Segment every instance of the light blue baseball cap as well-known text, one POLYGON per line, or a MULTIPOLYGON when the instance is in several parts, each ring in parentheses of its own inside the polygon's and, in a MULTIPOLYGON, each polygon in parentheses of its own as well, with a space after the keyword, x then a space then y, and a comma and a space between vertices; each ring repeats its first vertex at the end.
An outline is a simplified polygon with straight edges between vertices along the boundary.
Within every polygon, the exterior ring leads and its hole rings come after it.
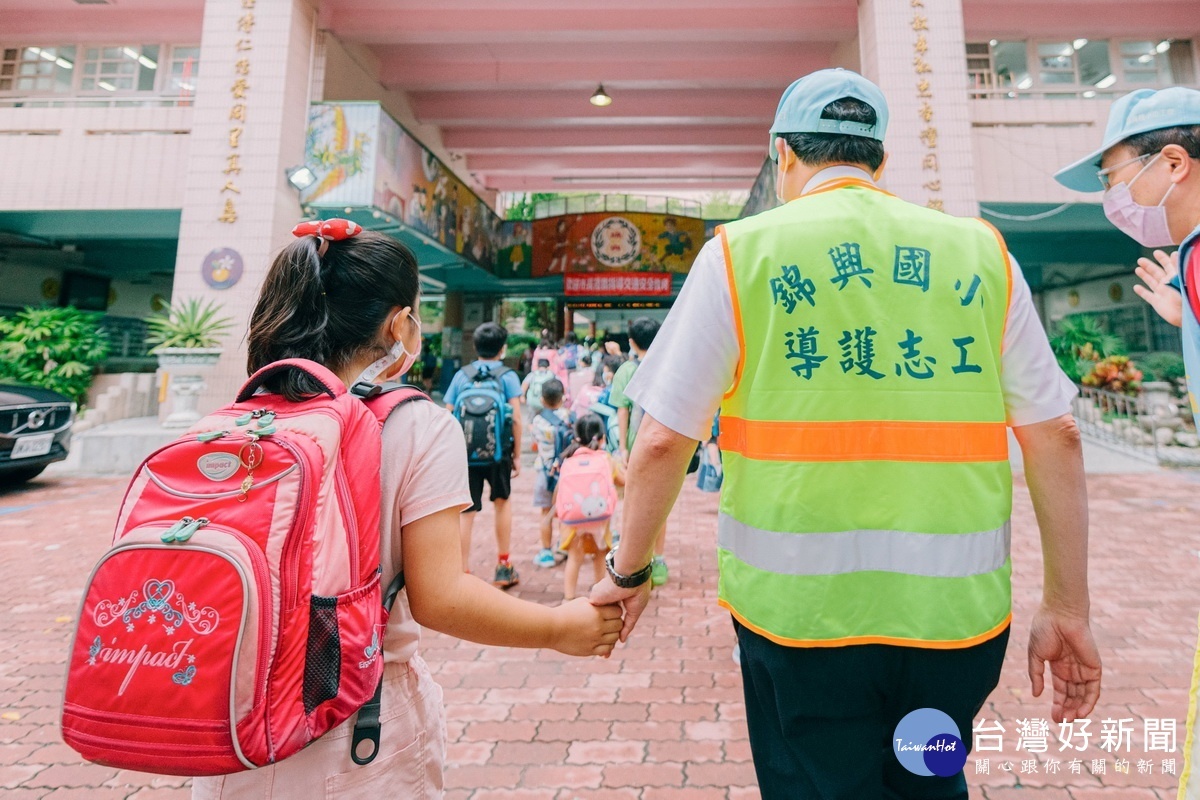
POLYGON ((793 82, 784 92, 779 102, 770 133, 769 157, 774 160, 778 157, 773 144, 776 136, 786 133, 833 133, 865 137, 883 141, 888 121, 887 101, 879 87, 858 73, 840 68, 816 71, 793 82), (821 119, 822 111, 830 102, 849 97, 862 101, 875 110, 878 120, 874 125, 843 120, 821 119))
POLYGON ((1104 152, 1132 136, 1150 131, 1180 126, 1200 125, 1200 91, 1182 87, 1173 87, 1160 90, 1142 89, 1126 94, 1114 102, 1110 109, 1102 145, 1095 151, 1057 172, 1054 177, 1062 185, 1073 190, 1083 192, 1103 191, 1104 187, 1097 175, 1104 152))

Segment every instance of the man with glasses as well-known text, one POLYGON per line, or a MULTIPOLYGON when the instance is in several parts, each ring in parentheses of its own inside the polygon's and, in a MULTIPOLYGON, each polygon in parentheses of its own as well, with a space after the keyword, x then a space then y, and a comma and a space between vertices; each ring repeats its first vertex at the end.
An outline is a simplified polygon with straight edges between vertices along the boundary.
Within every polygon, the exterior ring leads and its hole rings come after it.
MULTIPOLYGON (((1111 108, 1102 147, 1055 174, 1060 185, 1082 192, 1104 191, 1103 201, 1106 218, 1145 248, 1161 248, 1181 243, 1173 257, 1160 249, 1154 249, 1155 260, 1139 258, 1138 276, 1146 285, 1134 288, 1166 321, 1183 328, 1183 346, 1192 412, 1200 420, 1198 384, 1200 380, 1200 230, 1200 91, 1179 87, 1158 90, 1137 90, 1117 100, 1111 108)), ((1179 798, 1200 798, 1200 781, 1195 768, 1200 747, 1194 734, 1196 699, 1200 692, 1200 684, 1194 679, 1187 725, 1188 735, 1179 798)), ((1193 674, 1200 677, 1200 665, 1193 674)))

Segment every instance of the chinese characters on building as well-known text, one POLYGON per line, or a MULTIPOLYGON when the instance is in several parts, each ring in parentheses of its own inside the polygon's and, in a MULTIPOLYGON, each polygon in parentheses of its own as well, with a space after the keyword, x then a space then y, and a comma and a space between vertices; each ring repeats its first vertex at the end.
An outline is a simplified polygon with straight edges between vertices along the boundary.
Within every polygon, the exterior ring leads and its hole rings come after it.
POLYGON ((254 15, 256 0, 241 0, 242 14, 238 17, 235 27, 235 58, 229 87, 231 103, 229 114, 228 148, 221 177, 223 183, 220 193, 223 208, 217 218, 219 222, 231 224, 238 220, 237 205, 241 192, 237 184, 241 171, 242 140, 246 123, 251 70, 252 35, 255 25, 254 15))
POLYGON ((640 274, 567 274, 563 276, 564 284, 564 294, 569 296, 584 295, 670 295, 672 290, 672 276, 668 273, 642 273, 640 274))
POLYGON ((922 155, 922 176, 926 179, 922 186, 928 193, 926 206, 939 211, 944 209, 937 148, 938 140, 938 131, 934 124, 933 94, 931 77, 933 70, 927 59, 929 48, 928 40, 929 24, 924 0, 909 0, 913 12, 911 27, 915 35, 913 64, 916 82, 916 96, 919 103, 917 113, 924 126, 918 135, 924 148, 922 155))
POLYGON ((1134 755, 1135 718, 1101 719, 1098 730, 1092 730, 1092 721, 1085 719, 1055 723, 1042 719, 1016 719, 1009 731, 999 719, 989 722, 986 718, 978 721, 973 729, 976 774, 991 774, 993 766, 999 771, 1022 774, 1082 774, 1085 770, 1092 775, 1107 775, 1111 764, 1112 774, 1155 774, 1176 775, 1176 758, 1151 755, 1156 753, 1173 754, 1177 751, 1177 721, 1173 719, 1144 719, 1140 731, 1141 752, 1134 755), (1011 757, 1005 757, 1006 737, 1010 733, 1017 737, 1011 757), (1080 755, 1093 746, 1101 752, 1099 757, 1080 755), (990 753, 1000 754, 994 765, 990 753), (1045 753, 1042 759, 1031 756, 1045 753))

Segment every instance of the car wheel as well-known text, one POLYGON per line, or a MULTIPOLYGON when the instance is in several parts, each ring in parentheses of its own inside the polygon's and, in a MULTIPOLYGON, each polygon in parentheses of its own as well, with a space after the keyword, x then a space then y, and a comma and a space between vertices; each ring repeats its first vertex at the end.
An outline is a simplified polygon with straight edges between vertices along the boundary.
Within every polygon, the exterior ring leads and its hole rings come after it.
POLYGON ((39 475, 45 470, 47 465, 7 471, 0 474, 0 482, 14 485, 30 481, 39 475))

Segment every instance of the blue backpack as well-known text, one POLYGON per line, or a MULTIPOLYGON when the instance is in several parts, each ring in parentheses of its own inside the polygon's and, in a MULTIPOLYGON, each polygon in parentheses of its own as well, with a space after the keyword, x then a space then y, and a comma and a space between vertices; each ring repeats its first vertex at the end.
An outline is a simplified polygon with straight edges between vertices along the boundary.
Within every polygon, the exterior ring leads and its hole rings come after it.
POLYGON ((465 367, 462 372, 471 383, 457 395, 453 413, 463 429, 469 466, 490 466, 501 462, 511 455, 514 447, 512 411, 502 381, 504 374, 511 371, 506 367, 491 368, 482 365, 465 367))
POLYGON ((548 467, 548 475, 552 481, 556 479, 563 460, 563 454, 575 438, 573 427, 575 415, 569 414, 569 421, 563 421, 553 410, 543 409, 538 415, 553 426, 554 434, 554 450, 548 457, 544 458, 544 462, 548 467))
POLYGON ((601 417, 605 424, 606 449, 610 454, 618 452, 620 435, 619 430, 619 423, 617 415, 617 409, 610 404, 611 386, 606 386, 594 404, 590 407, 589 411, 601 417))

